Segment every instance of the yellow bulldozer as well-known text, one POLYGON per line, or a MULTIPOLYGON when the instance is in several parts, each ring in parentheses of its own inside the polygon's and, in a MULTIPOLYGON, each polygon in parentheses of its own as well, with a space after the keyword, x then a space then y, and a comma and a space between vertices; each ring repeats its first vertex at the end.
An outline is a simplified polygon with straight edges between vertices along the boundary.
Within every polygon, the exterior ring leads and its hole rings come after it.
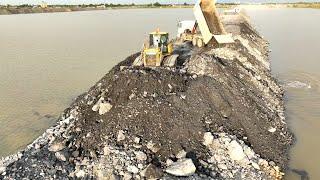
POLYGON ((133 66, 157 67, 161 66, 165 66, 172 67, 176 65, 176 62, 179 55, 177 54, 173 54, 173 43, 169 38, 169 33, 167 32, 161 32, 158 28, 156 31, 149 33, 149 41, 143 45, 143 49, 140 56, 136 58, 134 62, 133 61, 133 66))

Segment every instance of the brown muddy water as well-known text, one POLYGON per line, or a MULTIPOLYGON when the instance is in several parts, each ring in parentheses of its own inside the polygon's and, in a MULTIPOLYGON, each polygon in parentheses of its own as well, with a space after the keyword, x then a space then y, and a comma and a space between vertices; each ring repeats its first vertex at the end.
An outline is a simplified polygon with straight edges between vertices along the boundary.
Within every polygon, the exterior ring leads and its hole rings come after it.
POLYGON ((178 19, 192 19, 192 13, 185 9, 166 10, 156 9, 137 9, 135 10, 114 10, 66 13, 39 14, 5 15, 0 15, 0 157, 12 153, 28 144, 36 137, 43 133, 46 128, 53 124, 59 115, 72 101, 76 97, 88 89, 115 65, 127 56, 140 50, 148 32, 153 31, 157 28, 168 31, 176 36, 176 27, 178 19))
MULTIPOLYGON (((270 42, 270 47, 272 51, 270 55, 272 71, 273 75, 279 80, 286 90, 286 114, 288 123, 296 135, 297 141, 291 152, 291 168, 308 171, 310 179, 320 179, 320 155, 319 151, 320 147, 320 57, 320 10, 314 9, 259 9, 255 10, 251 9, 247 11, 259 32, 270 42)), ((286 179, 301 179, 290 172, 286 179)))
MULTIPOLYGON (((74 98, 86 90, 116 64, 127 56, 140 49, 147 33, 157 28, 170 32, 173 37, 176 33, 176 25, 178 20, 194 19, 191 9, 136 9, 134 10, 116 10, 64 13, 16 15, 0 15, 0 157, 14 152, 22 148, 43 132, 47 128, 54 123, 59 114, 71 103, 74 98)), ((273 73, 280 81, 286 90, 286 102, 288 122, 297 136, 297 143, 291 152, 292 159, 290 167, 307 171, 311 179, 320 179, 320 155, 318 151, 320 144, 319 138, 320 134, 320 71, 319 55, 320 44, 320 26, 317 22, 320 18, 320 10, 304 9, 251 9, 246 10, 259 31, 270 41, 272 68, 273 73)), ((287 174, 287 179, 300 179, 295 174, 287 174)))

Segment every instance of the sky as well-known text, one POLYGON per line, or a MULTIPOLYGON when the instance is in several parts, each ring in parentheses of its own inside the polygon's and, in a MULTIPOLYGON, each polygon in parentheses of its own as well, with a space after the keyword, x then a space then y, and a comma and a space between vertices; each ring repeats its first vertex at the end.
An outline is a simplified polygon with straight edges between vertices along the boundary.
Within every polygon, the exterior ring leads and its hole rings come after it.
MULTIPOLYGON (((144 3, 150 3, 154 2, 167 3, 182 3, 186 2, 189 3, 193 3, 197 1, 195 0, 0 0, 0 4, 39 4, 43 1, 47 2, 49 4, 86 4, 107 3, 114 3, 116 4, 121 3, 119 4, 126 3, 137 3, 135 4, 144 3)), ((258 3, 265 2, 295 2, 299 1, 308 2, 320 2, 320 0, 217 0, 217 2, 238 2, 242 3, 249 2, 254 2, 258 3)))

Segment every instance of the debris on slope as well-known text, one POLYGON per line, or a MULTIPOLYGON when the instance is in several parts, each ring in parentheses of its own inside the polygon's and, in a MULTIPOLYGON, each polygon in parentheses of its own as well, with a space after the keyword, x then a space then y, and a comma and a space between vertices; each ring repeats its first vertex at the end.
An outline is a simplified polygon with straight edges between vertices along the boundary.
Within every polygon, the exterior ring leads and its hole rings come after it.
POLYGON ((181 54, 176 68, 149 68, 129 67, 138 54, 132 55, 115 67, 87 92, 82 95, 66 110, 56 126, 49 129, 32 144, 13 159, 6 158, 0 162, 0 179, 21 178, 37 179, 42 178, 50 179, 87 178, 110 179, 229 179, 281 179, 288 162, 287 150, 292 143, 293 138, 285 123, 283 99, 283 91, 271 74, 269 68, 267 43, 250 25, 247 21, 237 17, 237 22, 224 17, 226 30, 234 33, 237 43, 216 49, 197 49, 188 44, 180 44, 176 49, 181 54))

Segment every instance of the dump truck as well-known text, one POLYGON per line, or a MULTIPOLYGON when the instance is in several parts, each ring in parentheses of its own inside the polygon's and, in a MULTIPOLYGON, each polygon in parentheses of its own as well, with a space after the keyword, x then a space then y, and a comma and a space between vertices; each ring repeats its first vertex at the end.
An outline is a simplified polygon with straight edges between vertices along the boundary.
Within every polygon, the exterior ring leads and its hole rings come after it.
MULTIPOLYGON (((193 9, 196 21, 193 22, 187 21, 180 22, 181 28, 177 31, 181 32, 182 31, 181 36, 186 40, 192 41, 194 46, 202 47, 209 44, 214 45, 218 45, 230 43, 233 43, 234 41, 231 34, 227 34, 219 18, 219 15, 215 6, 215 0, 199 0, 195 5, 193 9), (193 29, 182 29, 190 26, 193 25, 193 29)), ((179 55, 173 53, 173 43, 169 39, 169 33, 158 30, 150 33, 148 43, 144 43, 143 49, 140 56, 135 59, 132 65, 135 66, 153 67, 166 66, 172 67, 175 66, 179 55)))
POLYGON ((176 65, 176 62, 179 55, 177 54, 173 54, 173 43, 169 38, 169 33, 167 32, 163 32, 158 29, 156 31, 149 33, 149 38, 148 42, 144 43, 143 48, 141 55, 136 58, 133 63, 133 66, 155 67, 163 66, 172 67, 176 65))
POLYGON ((178 36, 182 38, 185 41, 191 41, 194 46, 202 47, 209 44, 214 45, 228 44, 234 42, 232 35, 226 32, 222 23, 219 17, 219 15, 215 5, 215 0, 200 0, 194 5, 193 11, 195 18, 194 24, 192 29, 190 25, 190 21, 180 21, 178 26, 178 36), (186 27, 185 22, 189 22, 188 26, 189 28, 183 30, 182 27, 186 27))

